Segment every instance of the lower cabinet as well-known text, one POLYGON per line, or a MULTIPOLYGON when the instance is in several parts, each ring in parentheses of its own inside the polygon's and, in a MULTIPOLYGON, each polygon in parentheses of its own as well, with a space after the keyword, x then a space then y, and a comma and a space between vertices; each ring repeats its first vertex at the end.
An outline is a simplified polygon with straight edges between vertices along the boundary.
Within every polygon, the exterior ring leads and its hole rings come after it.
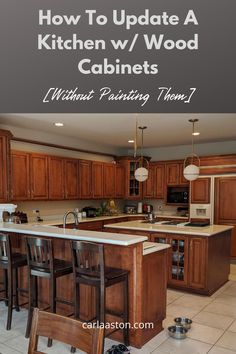
POLYGON ((189 244, 189 285, 190 287, 202 289, 206 287, 206 273, 205 275, 206 269, 206 241, 204 238, 196 237, 191 237, 189 244))
POLYGON ((189 246, 188 241, 188 236, 179 235, 161 234, 152 234, 150 239, 154 242, 163 243, 168 243, 171 247, 169 251, 168 266, 168 284, 170 284, 182 286, 186 286, 188 282, 188 250, 189 246))
POLYGON ((171 287, 187 289, 205 294, 212 293, 212 289, 208 289, 207 279, 208 265, 209 261, 207 260, 212 256, 206 252, 208 250, 206 237, 175 235, 176 234, 155 233, 151 233, 151 242, 168 243, 172 247, 169 249, 168 264, 168 285, 171 287))

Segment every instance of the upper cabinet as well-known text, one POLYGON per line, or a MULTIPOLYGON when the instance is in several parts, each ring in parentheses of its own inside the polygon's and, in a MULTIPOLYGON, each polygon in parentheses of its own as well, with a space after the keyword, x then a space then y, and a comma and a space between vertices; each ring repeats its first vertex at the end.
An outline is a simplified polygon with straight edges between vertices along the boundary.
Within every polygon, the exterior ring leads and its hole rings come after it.
POLYGON ((115 197, 118 198, 125 198, 125 182, 126 172, 125 167, 123 164, 117 163, 115 166, 115 197))
POLYGON ((24 152, 16 151, 12 151, 11 156, 11 170, 12 174, 11 185, 11 199, 16 200, 27 200, 31 199, 30 176, 30 154, 24 152))
POLYGON ((38 154, 32 154, 24 152, 16 151, 11 151, 11 167, 12 171, 11 180, 11 200, 44 200, 48 199, 48 163, 47 156, 38 154))
POLYGON ((9 131, 3 130, 0 129, 0 202, 5 202, 9 201, 10 197, 10 140, 12 137, 11 133, 9 131))
POLYGON ((92 164, 92 197, 95 198, 99 199, 103 197, 103 163, 101 162, 93 161, 92 164))
POLYGON ((163 164, 159 164, 155 165, 155 178, 156 194, 156 198, 163 199, 164 199, 165 195, 166 186, 165 183, 165 165, 163 164))
POLYGON ((64 160, 65 180, 65 198, 68 199, 78 199, 79 195, 79 181, 78 164, 78 160, 76 159, 66 159, 64 160))
POLYGON ((116 167, 114 163, 104 163, 103 166, 103 197, 106 198, 114 198, 115 196, 115 186, 116 170, 115 166, 116 167))
POLYGON ((63 199, 65 198, 65 194, 64 185, 65 184, 64 179, 64 161, 63 159, 59 157, 49 156, 49 199, 54 200, 58 200, 63 199))
POLYGON ((203 204, 207 204, 210 203, 210 187, 211 179, 206 177, 202 178, 199 178, 194 181, 191 182, 191 203, 203 204))
POLYGON ((143 198, 155 198, 156 196, 156 185, 155 187, 156 179, 156 174, 155 165, 154 165, 150 163, 148 167, 148 176, 147 180, 143 183, 143 198))
POLYGON ((183 174, 183 163, 174 163, 170 162, 172 163, 166 163, 166 181, 167 185, 185 185, 189 183, 184 177, 183 174))
POLYGON ((88 160, 79 160, 79 194, 81 199, 91 199, 92 197, 92 162, 88 160))

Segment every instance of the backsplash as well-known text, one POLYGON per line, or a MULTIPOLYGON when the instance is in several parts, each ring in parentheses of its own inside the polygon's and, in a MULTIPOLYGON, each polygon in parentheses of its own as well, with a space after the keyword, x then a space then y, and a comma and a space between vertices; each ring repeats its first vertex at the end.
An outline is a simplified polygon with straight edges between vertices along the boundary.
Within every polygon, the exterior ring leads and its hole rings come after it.
MULTIPOLYGON (((81 209, 86 206, 91 206, 97 208, 101 207, 101 202, 108 200, 77 200, 71 201, 34 201, 14 202, 17 206, 17 211, 22 211, 27 213, 29 223, 36 220, 36 216, 33 212, 33 210, 40 210, 40 215, 43 220, 48 220, 53 219, 62 218, 65 212, 69 210, 73 210, 76 208, 81 209)), ((116 200, 117 209, 123 212, 124 206, 124 201, 120 200, 116 200)))

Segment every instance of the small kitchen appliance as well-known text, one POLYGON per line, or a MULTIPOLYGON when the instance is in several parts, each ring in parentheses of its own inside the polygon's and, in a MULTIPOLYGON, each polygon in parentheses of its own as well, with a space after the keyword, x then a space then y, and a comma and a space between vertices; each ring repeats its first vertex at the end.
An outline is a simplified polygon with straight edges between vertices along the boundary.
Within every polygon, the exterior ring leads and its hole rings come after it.
POLYGON ((17 208, 17 205, 11 204, 0 204, 0 222, 3 222, 3 213, 6 212, 10 215, 9 216, 13 213, 14 213, 16 208, 17 208))
POLYGON ((86 213, 86 217, 89 218, 96 217, 96 208, 88 206, 89 207, 85 207, 82 209, 83 210, 81 211, 86 213))
POLYGON ((147 214, 152 213, 153 209, 153 206, 150 204, 145 204, 147 203, 143 204, 143 213, 147 214))

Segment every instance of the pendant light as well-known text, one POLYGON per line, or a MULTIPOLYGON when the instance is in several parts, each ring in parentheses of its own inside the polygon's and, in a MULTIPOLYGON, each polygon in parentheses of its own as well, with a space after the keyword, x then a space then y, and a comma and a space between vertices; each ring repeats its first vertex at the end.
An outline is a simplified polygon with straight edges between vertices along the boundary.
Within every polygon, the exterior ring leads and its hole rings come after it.
POLYGON ((194 149, 194 136, 198 134, 195 133, 195 123, 198 122, 198 119, 190 119, 189 121, 192 125, 192 153, 185 158, 184 163, 184 168, 183 172, 185 179, 189 180, 190 181, 196 180, 199 176, 200 170, 200 160, 197 154, 195 154, 194 149), (190 162, 188 165, 187 162, 190 158, 190 162))
MULTIPOLYGON (((148 127, 144 126, 140 127, 138 127, 142 132, 142 137, 141 152, 141 156, 139 161, 140 165, 140 167, 135 170, 134 175, 136 180, 140 182, 144 182, 148 177, 148 170, 145 166, 144 168, 144 161, 148 162, 143 156, 143 136, 144 130, 148 127)), ((135 156, 136 158, 137 140, 138 139, 136 139, 135 152, 135 156)), ((136 137, 137 138, 137 125, 136 127, 136 137)))

